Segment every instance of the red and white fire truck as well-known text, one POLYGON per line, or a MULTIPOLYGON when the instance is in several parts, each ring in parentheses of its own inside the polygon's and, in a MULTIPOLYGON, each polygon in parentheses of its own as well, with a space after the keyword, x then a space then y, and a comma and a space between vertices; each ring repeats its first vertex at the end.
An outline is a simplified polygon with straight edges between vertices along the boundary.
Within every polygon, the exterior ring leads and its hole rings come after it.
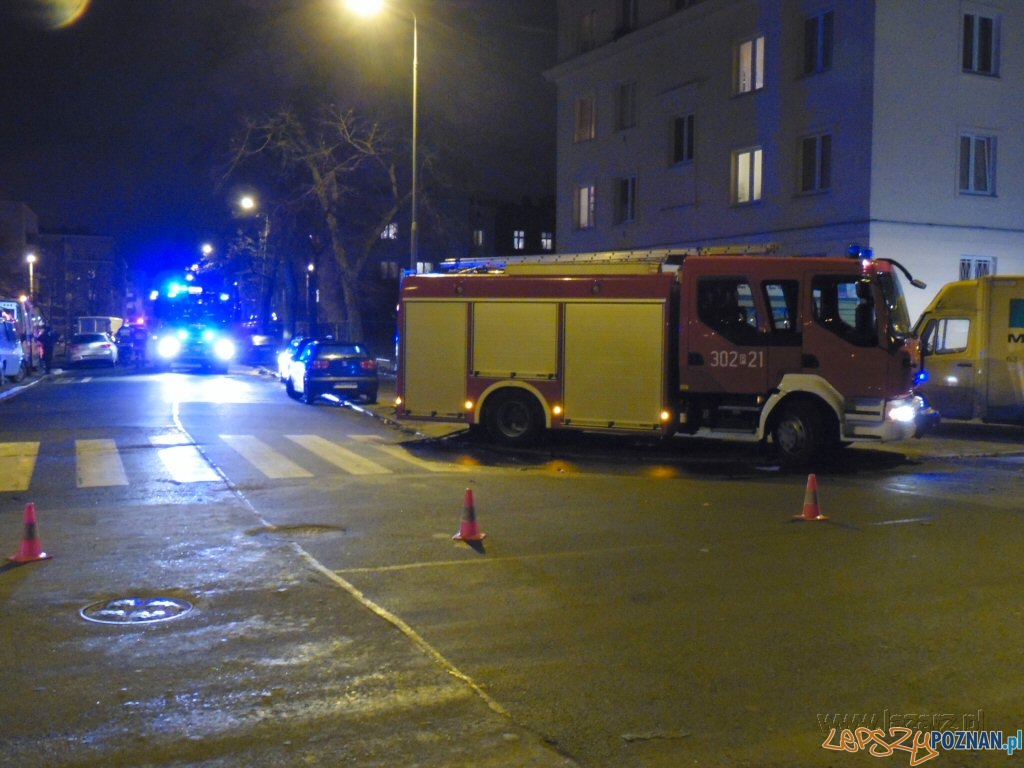
POLYGON ((480 427, 492 440, 525 445, 549 429, 736 435, 773 443, 784 465, 805 466, 838 445, 853 441, 893 441, 913 436, 922 402, 913 395, 914 376, 920 367, 919 345, 913 336, 896 262, 868 257, 800 257, 689 254, 670 250, 512 258, 458 272, 408 276, 403 282, 399 315, 399 367, 396 404, 399 418, 453 421, 480 427))

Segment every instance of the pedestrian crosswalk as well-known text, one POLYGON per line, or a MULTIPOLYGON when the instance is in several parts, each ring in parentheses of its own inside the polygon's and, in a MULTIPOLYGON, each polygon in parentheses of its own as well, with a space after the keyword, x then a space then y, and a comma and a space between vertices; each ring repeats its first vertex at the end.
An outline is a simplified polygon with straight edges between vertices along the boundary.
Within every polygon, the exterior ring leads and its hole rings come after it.
POLYGON ((314 434, 289 434, 271 439, 251 434, 222 434, 200 446, 184 433, 171 432, 151 435, 141 451, 137 441, 121 443, 108 437, 73 440, 73 452, 68 451, 66 442, 50 444, 46 442, 0 442, 0 492, 28 491, 35 482, 44 487, 70 485, 79 488, 98 488, 124 486, 149 480, 168 479, 175 483, 196 483, 259 477, 271 480, 307 480, 338 473, 354 476, 386 475, 407 472, 465 472, 463 465, 417 458, 401 446, 386 443, 376 435, 348 435, 339 441, 314 434))

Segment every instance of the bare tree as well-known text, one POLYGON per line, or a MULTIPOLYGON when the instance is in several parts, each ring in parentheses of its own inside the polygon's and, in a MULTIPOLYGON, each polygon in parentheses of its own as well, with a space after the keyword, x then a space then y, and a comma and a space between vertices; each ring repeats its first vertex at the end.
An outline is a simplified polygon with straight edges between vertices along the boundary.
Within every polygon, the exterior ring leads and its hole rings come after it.
POLYGON ((264 120, 247 124, 236 139, 230 173, 259 156, 264 160, 268 154, 280 162, 280 170, 295 185, 296 201, 309 203, 322 218, 325 252, 330 255, 337 278, 337 286, 320 284, 321 293, 335 287, 346 332, 353 339, 363 338, 360 283, 365 267, 380 239, 380 234, 407 201, 408 193, 400 189, 393 156, 394 152, 384 124, 357 116, 353 111, 329 107, 321 110, 318 117, 306 121, 289 107, 264 120))

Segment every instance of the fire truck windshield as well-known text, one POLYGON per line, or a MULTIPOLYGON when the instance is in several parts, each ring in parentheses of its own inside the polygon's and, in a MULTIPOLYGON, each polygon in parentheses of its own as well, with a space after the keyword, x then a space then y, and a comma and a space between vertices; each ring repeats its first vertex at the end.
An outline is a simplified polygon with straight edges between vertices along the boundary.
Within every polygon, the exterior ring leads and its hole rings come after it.
POLYGON ((899 277, 891 271, 877 273, 878 280, 888 311, 892 335, 896 338, 906 338, 912 335, 912 329, 906 300, 899 277))

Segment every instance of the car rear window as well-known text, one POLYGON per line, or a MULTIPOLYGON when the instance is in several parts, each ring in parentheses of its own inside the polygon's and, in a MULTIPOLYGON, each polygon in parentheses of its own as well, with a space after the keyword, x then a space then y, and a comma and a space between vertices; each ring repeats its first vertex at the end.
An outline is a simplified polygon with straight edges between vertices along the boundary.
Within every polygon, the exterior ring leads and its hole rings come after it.
POLYGON ((72 344, 82 344, 108 341, 105 335, 98 333, 90 333, 88 334, 81 334, 75 335, 72 339, 72 344))
POLYGON ((351 344, 337 344, 325 345, 321 344, 318 351, 320 357, 337 357, 367 355, 366 350, 359 345, 351 344))

